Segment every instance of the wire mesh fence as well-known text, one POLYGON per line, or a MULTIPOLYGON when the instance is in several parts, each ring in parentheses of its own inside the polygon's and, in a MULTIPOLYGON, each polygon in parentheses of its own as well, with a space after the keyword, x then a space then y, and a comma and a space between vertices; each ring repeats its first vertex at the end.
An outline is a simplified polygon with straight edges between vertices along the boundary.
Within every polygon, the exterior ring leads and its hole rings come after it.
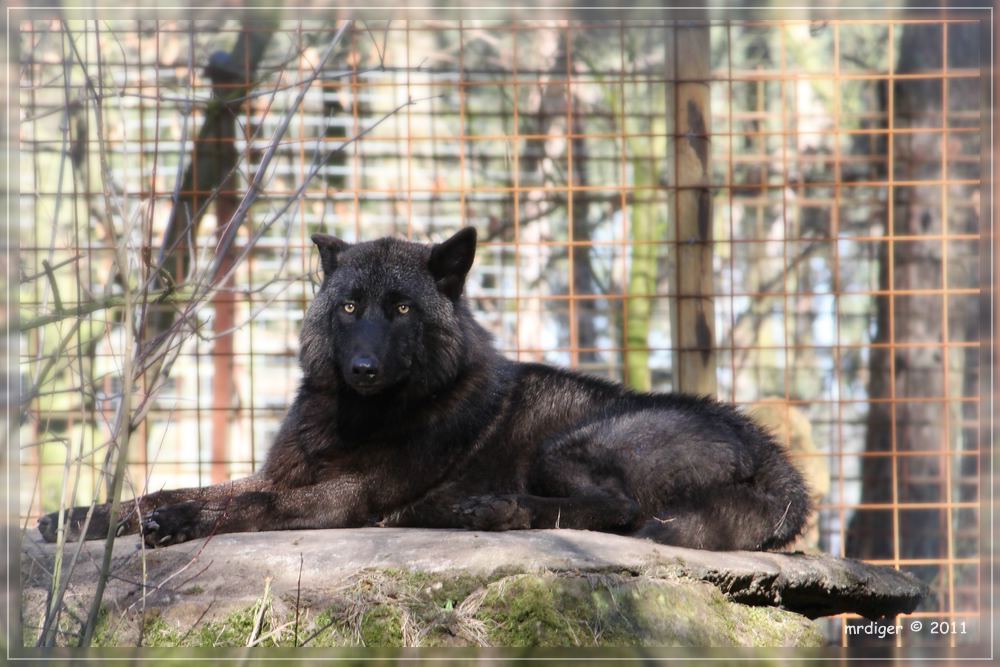
MULTIPOLYGON (((913 616, 966 622, 968 634, 944 637, 953 645, 973 641, 982 606, 981 539, 984 356, 991 343, 983 323, 983 157, 986 24, 971 18, 680 23, 669 20, 386 21, 350 24, 302 19, 69 20, 27 19, 17 24, 19 130, 18 306, 22 396, 20 522, 29 531, 40 513, 106 496, 123 400, 131 402, 128 493, 206 484, 248 475, 260 464, 297 385, 297 330, 319 279, 309 234, 329 232, 351 241, 389 235, 437 241, 463 225, 475 225, 482 241, 466 296, 508 356, 578 367, 646 390, 709 390, 752 411, 779 434, 806 472, 819 502, 817 522, 799 546, 899 567, 928 581, 932 592, 913 616), (137 386, 122 386, 129 363, 143 364, 137 386), (154 341, 159 353, 134 356, 154 341)), ((837 642, 856 644, 846 615, 829 627, 837 642)))

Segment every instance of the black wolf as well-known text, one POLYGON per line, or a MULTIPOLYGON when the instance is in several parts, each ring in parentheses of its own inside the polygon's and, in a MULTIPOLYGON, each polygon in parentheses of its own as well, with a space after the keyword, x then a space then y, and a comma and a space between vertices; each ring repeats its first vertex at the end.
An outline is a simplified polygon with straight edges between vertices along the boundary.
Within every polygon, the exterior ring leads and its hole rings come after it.
MULTIPOLYGON (((708 549, 767 549, 785 546, 798 535, 811 509, 805 484, 781 447, 763 429, 731 406, 689 395, 637 393, 607 381, 539 364, 511 362, 494 351, 489 334, 475 322, 461 295, 475 255, 476 233, 467 227, 439 245, 425 245, 388 238, 351 245, 328 235, 315 235, 325 279, 306 316, 301 334, 302 383, 262 471, 251 477, 207 488, 160 491, 127 503, 115 521, 119 532, 141 531, 149 545, 166 545, 223 532, 385 525, 500 530, 558 527, 595 530, 647 537, 662 543, 708 549)), ((86 534, 87 539, 106 536, 111 518, 107 506, 97 506, 86 534)), ((78 537, 87 508, 74 508, 66 517, 72 539, 78 537)), ((56 539, 56 514, 40 519, 40 533, 48 540, 56 539)))

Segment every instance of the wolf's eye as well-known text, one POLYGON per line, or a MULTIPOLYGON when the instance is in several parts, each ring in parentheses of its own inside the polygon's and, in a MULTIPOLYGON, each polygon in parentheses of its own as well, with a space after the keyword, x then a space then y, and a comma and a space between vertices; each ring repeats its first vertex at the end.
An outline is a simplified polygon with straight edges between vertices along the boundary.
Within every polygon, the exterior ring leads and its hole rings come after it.
POLYGON ((397 304, 397 311, 401 314, 406 315, 410 310, 410 306, 403 303, 397 304))
POLYGON ((342 305, 342 309, 349 314, 353 314, 356 309, 356 304, 352 302, 347 302, 342 305))

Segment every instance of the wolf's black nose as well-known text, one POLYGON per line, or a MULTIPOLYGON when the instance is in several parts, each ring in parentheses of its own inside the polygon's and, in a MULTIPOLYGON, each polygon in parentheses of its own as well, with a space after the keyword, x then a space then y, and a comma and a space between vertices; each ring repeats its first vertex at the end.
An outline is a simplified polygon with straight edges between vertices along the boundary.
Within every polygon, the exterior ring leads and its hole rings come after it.
POLYGON ((378 373, 378 362, 373 358, 366 355, 361 355, 356 357, 352 361, 352 371, 353 375, 361 377, 365 379, 374 379, 378 373))

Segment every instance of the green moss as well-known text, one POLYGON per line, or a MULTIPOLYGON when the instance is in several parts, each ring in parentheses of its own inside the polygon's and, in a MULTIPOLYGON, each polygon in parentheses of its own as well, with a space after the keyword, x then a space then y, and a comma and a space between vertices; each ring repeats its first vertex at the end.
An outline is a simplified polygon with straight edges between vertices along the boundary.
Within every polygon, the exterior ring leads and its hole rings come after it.
POLYGON ((590 582, 592 586, 586 608, 577 607, 573 612, 588 620, 586 624, 590 634, 586 639, 595 645, 614 646, 632 646, 640 644, 637 627, 633 618, 623 610, 617 583, 622 580, 619 576, 611 578, 602 578, 596 582, 590 582))
POLYGON ((640 580, 627 585, 628 615, 637 625, 635 633, 639 642, 645 645, 696 646, 732 645, 726 625, 728 614, 713 607, 714 595, 720 595, 716 590, 705 585, 690 586, 655 580, 640 580))
POLYGON ((826 642, 816 626, 806 618, 771 607, 746 607, 742 604, 733 606, 743 607, 743 622, 734 634, 739 645, 776 646, 823 646, 826 642))
MULTIPOLYGON (((245 646, 253 631, 260 603, 236 610, 221 619, 190 628, 179 627, 164 619, 158 614, 148 615, 143 624, 143 645, 150 647, 238 647, 245 646)), ((257 636, 263 636, 272 630, 272 624, 268 621, 269 614, 265 612, 265 621, 257 636)), ((280 645, 271 638, 259 644, 260 646, 273 647, 280 645)))
MULTIPOLYGON (((244 608, 230 614, 221 621, 208 623, 191 634, 193 641, 185 642, 185 645, 220 647, 228 647, 245 646, 254 629, 254 625, 259 608, 259 603, 250 607, 244 608)), ((265 623, 259 634, 261 637, 270 631, 269 624, 265 623)), ((261 646, 274 646, 278 645, 272 640, 266 640, 261 646)))
POLYGON ((815 626, 802 617, 772 608, 755 608, 727 602, 718 590, 708 585, 671 580, 607 575, 596 577, 545 574, 511 577, 491 585, 479 615, 489 626, 491 643, 500 646, 751 646, 822 645, 822 638, 815 626))
POLYGON ((492 644, 500 646, 580 646, 578 621, 572 620, 565 609, 568 595, 563 582, 554 577, 545 577, 534 575, 516 575, 491 585, 477 616, 487 623, 492 644))
POLYGON ((393 569, 363 571, 352 586, 343 591, 337 602, 319 615, 309 632, 300 633, 303 640, 317 632, 316 636, 308 641, 308 646, 343 646, 392 647, 404 645, 404 639, 426 646, 468 645, 457 637, 453 627, 459 624, 457 609, 471 593, 481 588, 488 581, 485 577, 459 573, 450 576, 393 569), (416 632, 412 638, 404 635, 404 618, 416 632))
POLYGON ((363 643, 368 647, 396 647, 403 646, 402 613, 400 609, 386 604, 379 604, 362 617, 360 625, 360 632, 363 643))
POLYGON ((342 607, 333 607, 319 614, 308 629, 304 628, 300 631, 299 644, 308 641, 307 646, 312 647, 354 646, 358 644, 344 617, 344 611, 342 607))
MULTIPOLYGON (((77 646, 82 629, 82 623, 89 613, 89 600, 73 602, 66 596, 63 609, 59 615, 58 625, 55 635, 55 646, 77 646)), ((45 617, 46 596, 32 596, 22 593, 21 600, 21 627, 22 647, 34 647, 38 643, 45 617)), ((111 615, 108 608, 102 605, 99 611, 92 639, 92 646, 116 646, 119 630, 117 619, 111 615)))
POLYGON ((641 628, 637 625, 627 591, 620 590, 620 583, 632 578, 618 575, 585 576, 543 574, 539 575, 517 575, 492 584, 478 616, 490 627, 490 643, 500 646, 632 646, 644 643, 641 628))
MULTIPOLYGON (((470 594, 489 582, 490 578, 464 573, 444 574, 405 571, 396 569, 369 572, 369 576, 386 576, 390 578, 396 591, 417 596, 426 600, 443 610, 453 609, 470 594)), ((494 575, 495 579, 500 575, 494 575)))
POLYGON ((106 606, 102 606, 99 611, 92 638, 92 646, 98 647, 111 646, 117 645, 115 640, 116 636, 116 628, 112 628, 111 616, 106 606))
POLYGON ((154 612, 146 615, 142 623, 142 645, 150 647, 168 647, 179 646, 183 637, 183 633, 164 620, 160 613, 154 612))

